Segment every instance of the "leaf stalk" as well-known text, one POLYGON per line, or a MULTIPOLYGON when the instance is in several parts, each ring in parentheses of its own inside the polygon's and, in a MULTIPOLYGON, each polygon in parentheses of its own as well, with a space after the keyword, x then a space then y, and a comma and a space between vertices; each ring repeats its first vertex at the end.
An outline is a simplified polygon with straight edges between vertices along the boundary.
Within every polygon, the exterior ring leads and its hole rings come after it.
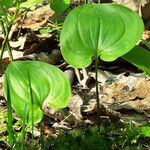
POLYGON ((99 64, 98 56, 96 56, 95 65, 95 77, 96 91, 96 95, 97 109, 97 120, 98 132, 100 128, 100 100, 99 95, 98 82, 98 62, 99 64))

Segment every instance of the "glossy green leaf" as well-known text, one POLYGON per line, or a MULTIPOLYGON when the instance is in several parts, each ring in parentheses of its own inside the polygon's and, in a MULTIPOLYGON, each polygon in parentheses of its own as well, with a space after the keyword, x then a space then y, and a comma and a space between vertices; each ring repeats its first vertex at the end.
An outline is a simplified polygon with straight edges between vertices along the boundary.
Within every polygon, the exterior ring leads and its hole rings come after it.
POLYGON ((150 52, 147 50, 139 46, 135 46, 130 52, 123 56, 121 57, 132 64, 136 66, 142 70, 147 74, 150 76, 150 52))
MULTIPOLYGON (((10 63, 5 73, 5 76, 7 76, 7 81, 9 85, 11 102, 13 107, 18 114, 22 119, 25 117, 25 118, 29 117, 29 122, 31 123, 32 118, 31 117, 31 109, 32 105, 31 100, 31 88, 33 93, 32 97, 33 101, 34 115, 34 119, 35 123, 39 122, 42 119, 43 115, 42 107, 43 103, 47 102, 49 105, 55 108, 63 108, 67 106, 71 95, 70 85, 69 80, 66 76, 61 70, 56 67, 42 62, 34 61, 17 61, 19 62, 14 62, 10 63), (25 115, 24 111, 26 107, 29 109, 29 116, 24 116, 25 115), (30 85, 29 82, 29 77, 30 79, 30 85)), ((4 81, 4 90, 6 96, 7 94, 7 89, 6 78, 4 81)))
POLYGON ((58 12, 62 12, 66 10, 69 6, 70 4, 70 0, 50 0, 50 5, 51 9, 57 13, 58 12))
POLYGON ((142 20, 137 13, 121 5, 115 4, 96 4, 88 4, 82 5, 71 11, 67 17, 64 23, 60 38, 61 46, 61 50, 64 57, 66 61, 70 64, 75 67, 86 67, 91 64, 92 58, 100 55, 101 59, 105 61, 112 61, 125 54, 131 50, 140 39, 143 32, 143 24, 142 20))
POLYGON ((25 8, 30 8, 43 1, 44 0, 27 0, 27 1, 21 4, 20 7, 25 8))

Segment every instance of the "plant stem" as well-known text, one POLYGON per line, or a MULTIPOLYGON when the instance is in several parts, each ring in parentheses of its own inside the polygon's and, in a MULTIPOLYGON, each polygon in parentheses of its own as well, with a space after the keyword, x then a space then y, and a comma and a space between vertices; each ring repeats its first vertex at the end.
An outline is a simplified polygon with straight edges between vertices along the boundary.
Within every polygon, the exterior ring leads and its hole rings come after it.
POLYGON ((8 52, 10 59, 10 61, 13 61, 13 57, 11 51, 8 39, 9 34, 11 27, 10 25, 7 29, 8 30, 5 30, 4 23, 1 19, 0 22, 4 36, 4 40, 2 44, 2 47, 0 53, 0 62, 2 60, 4 51, 6 46, 8 47, 8 52))
POLYGON ((6 33, 3 21, 1 20, 0 19, 0 23, 2 30, 3 34, 6 35, 6 33))
MULTIPOLYGON (((2 47, 0 53, 0 63, 1 65, 1 61, 3 56, 4 50, 7 45, 8 49, 8 53, 10 58, 10 61, 13 61, 13 58, 10 46, 8 39, 9 33, 13 23, 14 23, 15 20, 20 8, 18 3, 17 2, 16 9, 16 10, 14 14, 11 19, 11 23, 8 18, 9 17, 5 17, 5 20, 6 21, 2 20, 0 18, 0 25, 1 25, 4 36, 4 40, 2 44, 2 47), (5 23, 5 24, 4 26, 4 21, 5 23), (4 29, 6 28, 6 30, 4 29), (6 25, 6 27, 5 26, 6 25)), ((4 9, 3 6, 2 8, 4 9)))
POLYGON ((99 60, 98 62, 98 56, 96 56, 95 65, 95 74, 96 72, 95 76, 96 90, 96 95, 97 109, 97 120, 98 132, 100 128, 100 101, 99 96, 98 83, 98 64, 99 60))
POLYGON ((10 58, 10 62, 14 61, 13 60, 13 56, 12 53, 9 42, 7 42, 8 54, 10 58))
POLYGON ((11 108, 11 100, 10 93, 10 89, 8 81, 7 75, 5 75, 6 84, 7 88, 6 101, 7 99, 7 119, 8 117, 7 123, 8 137, 9 142, 11 149, 14 143, 15 144, 16 143, 16 139, 13 132, 13 123, 12 122, 13 120, 11 108))
POLYGON ((1 61, 3 56, 4 50, 6 46, 6 42, 8 38, 8 32, 6 33, 4 28, 3 27, 3 22, 1 20, 1 26, 4 33, 4 40, 2 44, 2 47, 0 53, 0 61, 1 61))

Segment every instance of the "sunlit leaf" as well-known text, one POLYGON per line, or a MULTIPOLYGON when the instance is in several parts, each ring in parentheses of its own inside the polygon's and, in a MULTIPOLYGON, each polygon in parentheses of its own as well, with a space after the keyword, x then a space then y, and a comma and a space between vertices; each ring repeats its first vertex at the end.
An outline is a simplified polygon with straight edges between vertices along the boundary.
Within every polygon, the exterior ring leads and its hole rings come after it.
POLYGON ((27 1, 21 4, 20 7, 26 8, 30 8, 43 1, 44 0, 27 0, 27 1))
POLYGON ((43 28, 39 29, 40 34, 47 34, 51 32, 52 31, 52 27, 45 27, 47 28, 43 28))
POLYGON ((85 67, 91 64, 92 58, 100 55, 101 59, 105 61, 112 61, 125 54, 131 50, 136 44, 140 39, 143 32, 143 24, 142 20, 137 13, 121 5, 115 4, 96 4, 88 4, 82 5, 71 11, 67 17, 64 23, 60 38, 61 46, 61 50, 64 57, 66 61, 70 64, 75 67, 81 67, 79 68, 85 67))
POLYGON ((144 136, 149 137, 150 137, 150 126, 143 126, 142 128, 141 126, 141 131, 144 136))
MULTIPOLYGON (((69 80, 66 76, 61 70, 56 67, 42 62, 34 61, 21 61, 17 62, 14 62, 10 63, 5 73, 7 77, 7 81, 9 85, 11 102, 14 109, 22 119, 24 118, 28 118, 24 113, 25 107, 29 107, 27 108, 30 109, 29 117, 30 124, 32 119, 31 116, 31 109, 32 105, 31 100, 31 89, 32 89, 33 96, 32 94, 33 101, 34 115, 34 119, 35 123, 39 122, 42 119, 43 115, 42 107, 43 103, 47 102, 49 105, 55 108, 63 108, 67 106, 71 95, 70 85, 69 80), (29 84, 29 79, 30 77, 31 87, 29 84)), ((6 78, 4 81, 4 90, 6 96, 7 94, 7 89, 6 78)))
POLYGON ((58 12, 62 12, 66 10, 69 6, 70 4, 70 0, 50 0, 50 6, 53 11, 58 12))

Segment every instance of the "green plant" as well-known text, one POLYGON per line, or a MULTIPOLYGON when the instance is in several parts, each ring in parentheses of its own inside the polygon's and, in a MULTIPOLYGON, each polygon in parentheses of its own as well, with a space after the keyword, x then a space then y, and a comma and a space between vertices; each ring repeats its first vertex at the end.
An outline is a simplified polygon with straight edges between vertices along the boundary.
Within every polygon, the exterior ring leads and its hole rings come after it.
POLYGON ((100 107, 98 89, 98 82, 97 78, 98 74, 98 65, 99 57, 105 61, 112 61, 122 56, 130 51, 137 43, 141 37, 143 32, 143 22, 141 18, 133 11, 121 5, 115 4, 97 4, 91 3, 93 4, 85 4, 78 7, 71 11, 64 22, 63 27, 60 38, 61 47, 61 51, 66 61, 74 67, 79 68, 83 68, 89 66, 92 62, 93 58, 95 59, 96 85, 97 113, 98 111, 97 120, 98 128, 100 125, 100 107))
POLYGON ((6 96, 7 94, 7 83, 6 85, 7 81, 10 89, 10 92, 9 92, 12 105, 15 110, 19 115, 21 119, 27 118, 26 119, 26 123, 32 123, 32 119, 34 118, 34 124, 40 122, 43 116, 42 106, 45 101, 51 106, 55 108, 61 108, 66 107, 70 98, 71 94, 69 79, 65 76, 63 72, 61 71, 56 67, 42 62, 34 61, 21 61, 17 62, 14 62, 10 63, 7 69, 6 68, 4 83, 4 91, 6 96), (34 110, 34 115, 33 118, 31 114, 32 114, 31 110, 32 106, 34 110), (28 113, 24 113, 26 109, 28 109, 28 113), (20 106, 22 107, 17 107, 20 106))
POLYGON ((135 46, 131 51, 123 56, 122 57, 122 58, 136 66, 142 70, 148 75, 150 76, 150 62, 149 64, 150 56, 150 52, 147 50, 139 46, 135 46))
MULTIPOLYGON (((99 57, 106 61, 112 61, 120 57, 132 63, 142 69, 150 75, 150 65, 147 60, 148 60, 150 56, 148 51, 135 45, 141 37, 143 30, 143 23, 139 16, 134 12, 123 6, 115 4, 86 4, 79 7, 70 12, 64 24, 60 39, 62 53, 67 62, 71 64, 72 66, 81 68, 89 66, 94 58, 95 60, 96 84, 97 110, 98 110, 98 128, 100 124, 100 108, 98 92, 98 80, 97 82, 99 57), (147 59, 141 60, 141 56, 147 59)), ((56 67, 40 62, 34 62, 28 61, 24 62, 11 62, 5 73, 4 87, 5 95, 8 105, 8 116, 9 118, 8 123, 11 127, 10 129, 8 126, 9 132, 10 146, 14 141, 11 140, 13 131, 12 126, 11 109, 11 105, 19 115, 23 122, 22 133, 22 149, 24 149, 25 134, 27 125, 32 125, 32 136, 33 132, 34 124, 41 122, 43 115, 43 111, 42 109, 43 103, 47 103, 55 108, 62 108, 67 106, 71 93, 69 81, 65 75, 56 67)), ((20 8, 24 7, 29 8, 41 1, 42 0, 28 0, 20 5, 20 1, 10 0, 4 1, 0 0, 0 8, 1 24, 3 31, 4 37, 0 58, 2 59, 3 52, 6 46, 7 46, 10 53, 10 59, 13 60, 9 44, 8 38, 9 32, 20 8), (13 5, 17 5, 16 11, 11 17, 7 12, 8 8, 13 5)), ((70 1, 65 0, 59 1, 56 0, 51 3, 51 7, 56 13, 64 11, 69 5, 70 1)), ((81 136, 78 131, 77 133, 73 134, 73 137, 77 137, 81 136)), ((93 138, 89 140, 92 141, 97 139, 97 135, 93 138)), ((86 144, 89 143, 88 139, 86 144)))
MULTIPOLYGON (((69 79, 57 68, 51 65, 45 63, 39 62, 33 62, 27 61, 25 62, 14 62, 10 63, 5 73, 4 85, 4 89, 5 97, 7 101, 7 106, 8 114, 7 112, 8 120, 8 135, 9 141, 11 148, 15 144, 17 149, 16 137, 15 139, 13 128, 12 117, 11 106, 16 111, 22 120, 23 127, 21 132, 22 134, 22 141, 21 148, 24 149, 25 136, 27 124, 32 126, 32 146, 33 144, 33 138, 34 124, 35 124, 41 121, 43 117, 43 113, 42 108, 43 103, 49 103, 49 105, 55 108, 61 108, 66 107, 70 98, 71 93, 69 79)), ((4 42, 3 40, 0 56, 0 62, 2 59, 4 51, 7 45, 10 56, 10 60, 13 61, 13 57, 11 51, 8 38, 11 27, 14 22, 17 15, 21 7, 27 9, 42 1, 40 0, 29 0, 23 3, 19 0, 8 0, 6 1, 0 1, 0 16, 1 25, 4 36, 4 42), (15 12, 12 16, 8 13, 8 9, 12 6, 16 5, 17 7, 15 12)), ((42 140, 42 134, 41 136, 41 142, 42 140)), ((42 146, 42 141, 41 144, 42 146)))
POLYGON ((150 137, 150 126, 148 125, 144 125, 146 126, 141 126, 140 128, 142 135, 146 137, 150 137))
POLYGON ((58 23, 62 23, 63 22, 66 15, 69 10, 70 2, 70 0, 49 0, 50 4, 50 8, 54 11, 54 13, 52 17, 52 21, 57 25, 58 23))
POLYGON ((26 1, 22 3, 21 3, 20 7, 23 8, 29 9, 30 8, 34 6, 38 3, 42 2, 42 0, 28 0, 26 1))
POLYGON ((97 128, 95 127, 89 127, 85 126, 79 127, 70 131, 61 131, 59 135, 56 137, 48 137, 45 141, 45 150, 51 149, 58 150, 64 150, 68 149, 75 150, 81 150, 85 149, 90 150, 111 150, 109 149, 116 150, 114 149, 121 150, 145 150, 148 143, 142 136, 140 132, 138 127, 133 124, 128 124, 120 125, 112 124, 108 126, 102 124, 100 127, 100 131, 98 135, 97 132, 97 128))
POLYGON ((52 10, 56 13, 62 12, 66 10, 69 6, 70 4, 70 0, 50 0, 50 6, 52 10))
POLYGON ((2 60, 3 54, 6 46, 7 46, 8 52, 10 59, 10 61, 13 61, 13 57, 11 51, 10 45, 9 43, 9 39, 8 39, 11 28, 17 16, 20 9, 23 8, 28 9, 33 6, 42 1, 43 0, 27 0, 26 2, 22 2, 25 0, 0 0, 0 23, 4 37, 4 42, 3 40, 2 47, 0 53, 0 61, 2 60), (13 6, 16 6, 15 12, 13 14, 9 14, 8 11, 9 8, 13 6))
MULTIPOLYGON (((17 16, 20 9, 23 8, 27 10, 34 6, 38 3, 42 2, 42 0, 28 0, 24 2, 24 0, 0 0, 0 23, 2 30, 2 31, 4 35, 4 40, 2 44, 2 47, 0 53, 0 65, 2 65, 1 59, 2 61, 4 51, 7 45, 8 52, 10 59, 10 61, 13 61, 13 57, 10 46, 8 37, 12 26, 17 16), (8 13, 8 9, 13 6, 16 6, 16 8, 15 12, 11 15, 8 13)), ((65 10, 69 7, 70 3, 70 0, 55 0, 50 2, 52 8, 56 13, 61 12, 65 10)))
POLYGON ((11 0, 7 0, 5 1, 1 0, 0 3, 0 23, 2 30, 2 31, 4 35, 4 40, 2 44, 2 47, 0 53, 0 61, 2 60, 3 54, 6 46, 7 46, 9 55, 10 57, 10 61, 14 60, 13 59, 13 58, 10 47, 8 39, 9 33, 11 29, 11 27, 14 22, 16 17, 19 10, 19 3, 20 1, 11 0), (14 14, 10 15, 8 14, 8 10, 11 6, 15 5, 17 6, 15 11, 14 14))
MULTIPOLYGON (((8 104, 12 103, 9 106, 8 112, 9 110, 8 116, 12 116, 11 113, 11 105, 22 120, 23 121, 22 138, 23 143, 25 139, 25 129, 27 125, 32 125, 32 137, 33 135, 33 131, 34 125, 38 123, 42 120, 43 116, 43 111, 42 109, 43 103, 47 104, 52 107, 57 108, 63 108, 67 106, 71 96, 71 92, 69 80, 63 72, 56 67, 42 62, 34 61, 20 61, 16 62, 11 62, 7 68, 5 73, 4 86, 4 93, 8 104)), ((11 138, 13 133, 12 128, 12 119, 10 118, 10 122, 11 128, 9 128, 11 138)), ((24 147, 24 145, 21 146, 24 147)))
POLYGON ((7 106, 7 118, 8 116, 7 121, 8 136, 8 140, 11 147, 12 147, 15 142, 16 144, 16 139, 13 132, 13 124, 12 123, 13 119, 12 115, 11 102, 10 94, 8 93, 10 93, 10 89, 9 85, 7 81, 8 81, 6 76, 6 84, 5 82, 6 86, 6 88, 7 94, 6 92, 7 106))

